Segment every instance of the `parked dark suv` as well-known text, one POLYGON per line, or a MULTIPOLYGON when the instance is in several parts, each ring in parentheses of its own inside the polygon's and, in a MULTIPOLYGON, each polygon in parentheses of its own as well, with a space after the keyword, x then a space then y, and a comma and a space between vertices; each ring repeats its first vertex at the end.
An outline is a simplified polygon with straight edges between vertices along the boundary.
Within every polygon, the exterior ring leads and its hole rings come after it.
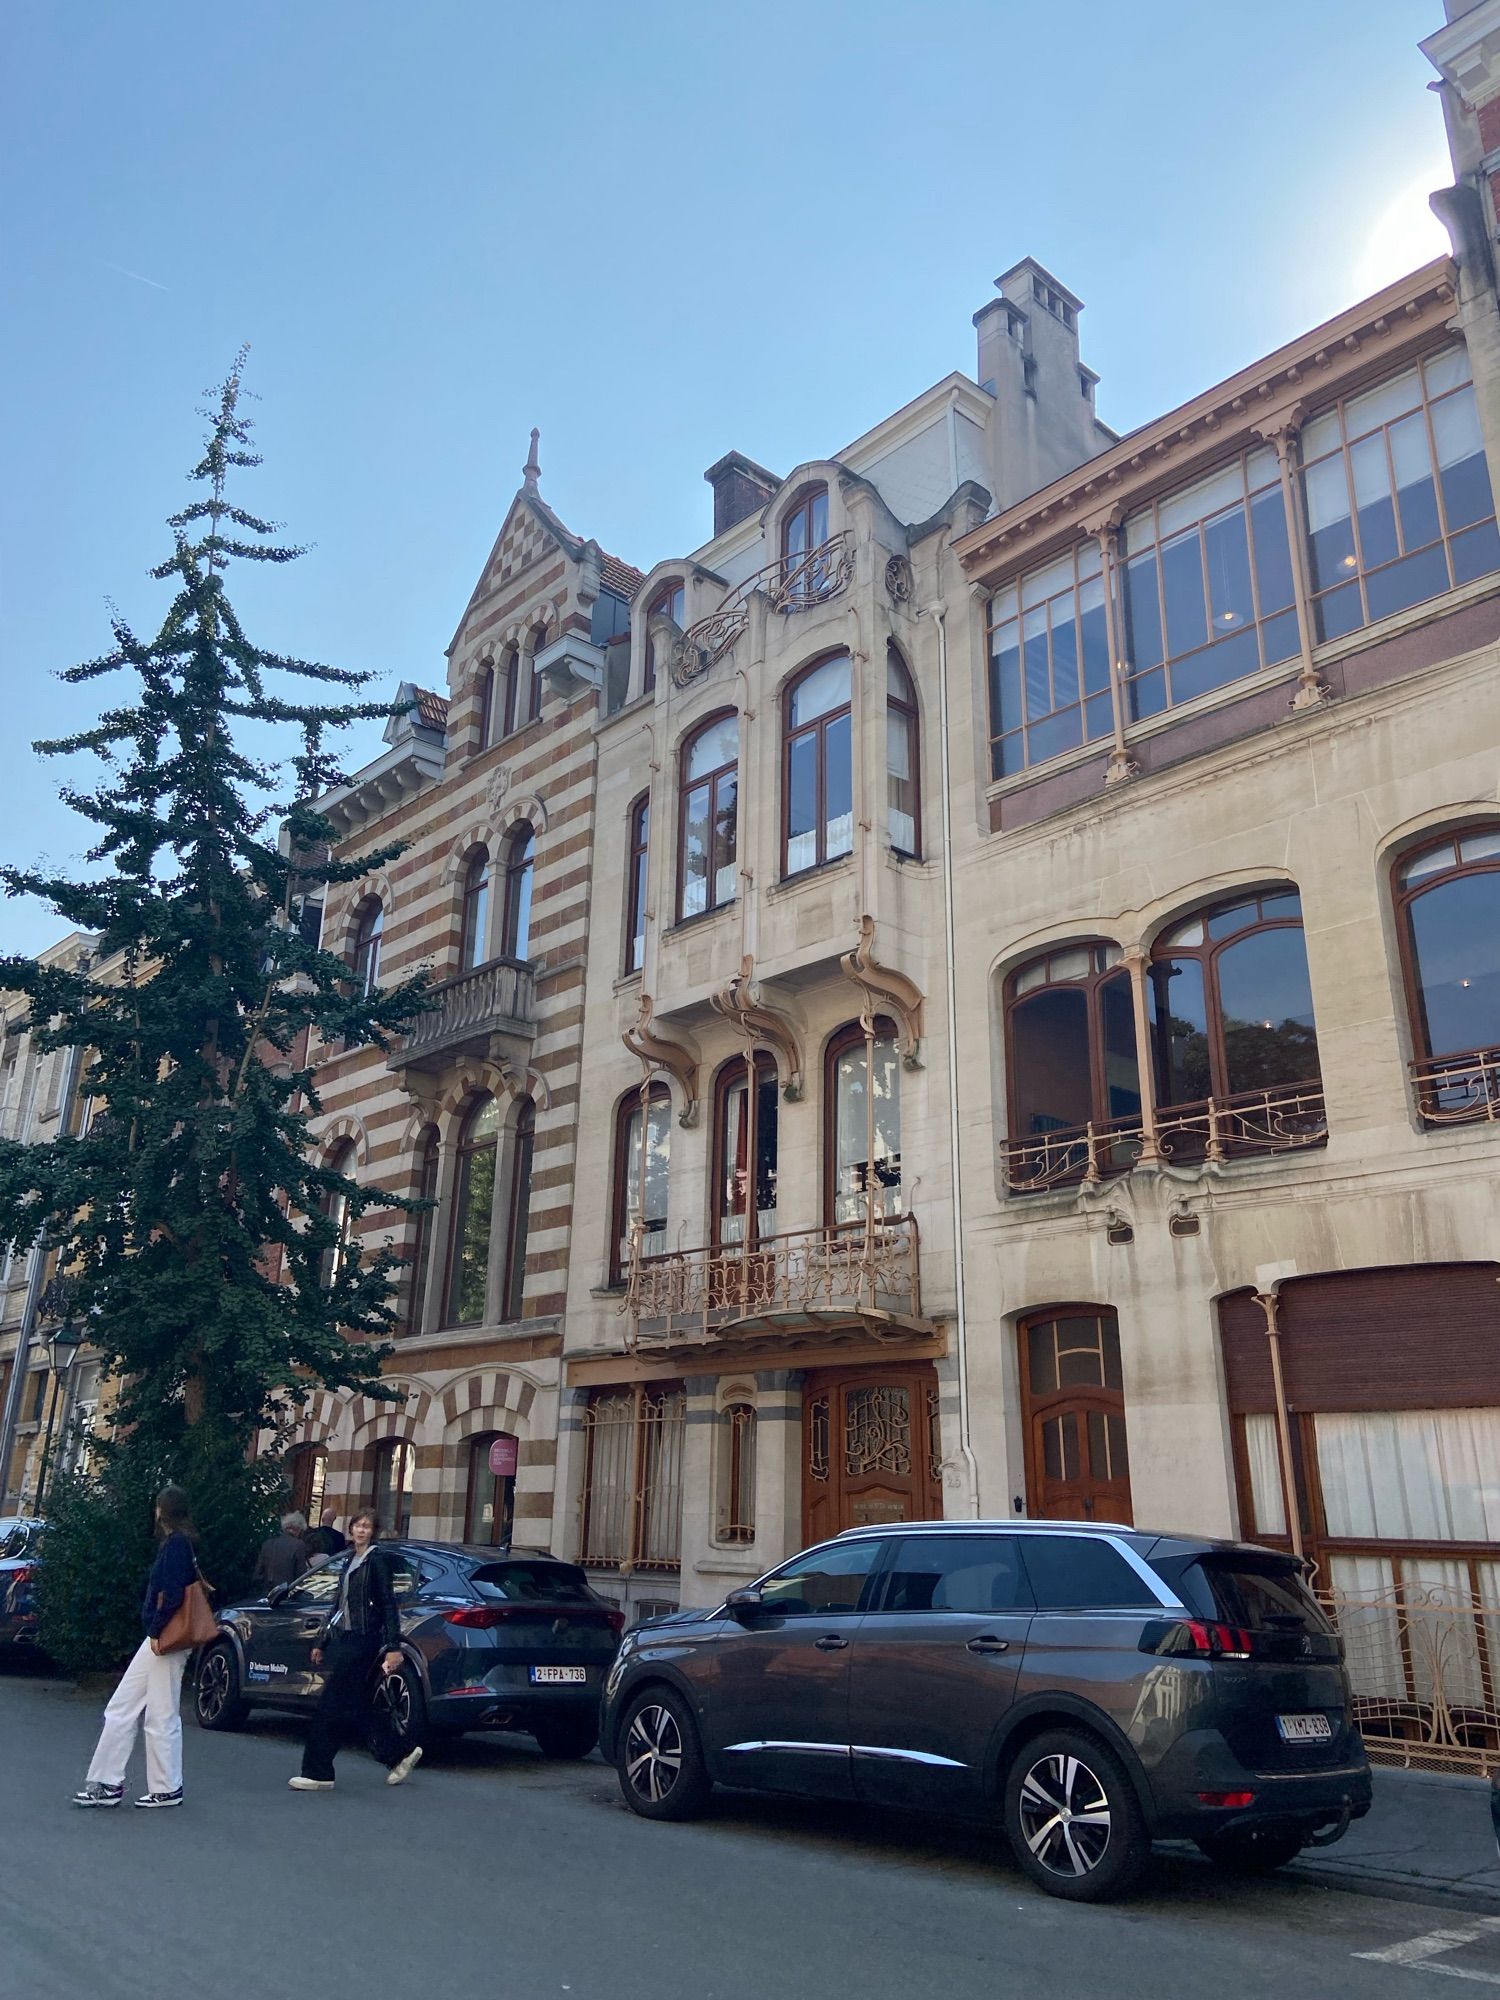
POLYGON ((998 1810, 1021 1867, 1048 1892, 1086 1902, 1123 1894, 1143 1872, 1153 1838, 1192 1838, 1215 1862, 1259 1871, 1283 1864, 1311 1840, 1335 1838, 1370 1808, 1371 1777, 1351 1706, 1340 1641, 1309 1592, 1298 1560, 1263 1548, 1098 1525, 1009 1522, 906 1524, 854 1530, 797 1557, 714 1610, 683 1611, 629 1633, 607 1679, 602 1742, 630 1807, 647 1818, 687 1818, 702 1808, 714 1783, 984 1817, 998 1810))

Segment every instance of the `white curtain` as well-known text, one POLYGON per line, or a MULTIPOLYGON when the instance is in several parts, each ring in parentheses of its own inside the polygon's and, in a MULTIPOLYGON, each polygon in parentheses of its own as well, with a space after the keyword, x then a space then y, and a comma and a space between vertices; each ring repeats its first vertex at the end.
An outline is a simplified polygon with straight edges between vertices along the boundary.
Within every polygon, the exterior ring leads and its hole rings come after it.
POLYGON ((1500 1541, 1500 1409, 1320 1415, 1315 1419, 1319 1470, 1329 1537, 1405 1541, 1500 1541))
POLYGON ((1285 1535, 1287 1527, 1276 1419, 1271 1413, 1244 1416, 1243 1422, 1253 1510, 1253 1531, 1259 1535, 1285 1535))

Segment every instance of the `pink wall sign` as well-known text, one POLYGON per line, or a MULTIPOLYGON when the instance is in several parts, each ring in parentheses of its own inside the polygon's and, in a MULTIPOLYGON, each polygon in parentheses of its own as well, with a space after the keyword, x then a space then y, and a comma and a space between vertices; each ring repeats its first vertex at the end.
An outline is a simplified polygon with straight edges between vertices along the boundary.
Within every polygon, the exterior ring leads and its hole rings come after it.
POLYGON ((516 1475, 518 1464, 518 1439, 514 1436, 500 1435, 491 1442, 488 1461, 491 1472, 498 1477, 512 1477, 516 1475))

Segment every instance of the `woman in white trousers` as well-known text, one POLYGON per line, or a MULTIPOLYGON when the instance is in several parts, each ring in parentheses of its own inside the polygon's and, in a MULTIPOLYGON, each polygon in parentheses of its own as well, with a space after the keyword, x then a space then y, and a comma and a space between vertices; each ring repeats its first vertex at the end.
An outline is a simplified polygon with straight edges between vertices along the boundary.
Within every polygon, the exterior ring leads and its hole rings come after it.
POLYGON ((181 1744, 180 1693, 186 1650, 159 1653, 157 1641, 197 1575, 187 1496, 181 1488, 169 1485, 157 1496, 156 1521, 162 1541, 147 1584, 141 1612, 145 1635, 105 1710, 104 1723, 83 1788, 74 1795, 74 1804, 85 1807, 115 1807, 123 1802, 126 1768, 143 1722, 148 1789, 133 1802, 138 1808, 155 1809, 177 1806, 183 1803, 181 1744))

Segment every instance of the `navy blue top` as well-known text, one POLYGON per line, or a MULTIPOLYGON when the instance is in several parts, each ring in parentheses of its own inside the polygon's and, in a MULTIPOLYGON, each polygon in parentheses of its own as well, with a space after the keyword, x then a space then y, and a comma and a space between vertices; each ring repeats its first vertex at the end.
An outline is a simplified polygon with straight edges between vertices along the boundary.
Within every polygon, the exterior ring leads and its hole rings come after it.
POLYGON ((190 1539, 180 1531, 174 1531, 163 1542, 151 1569, 142 1606, 142 1622, 147 1638, 158 1638, 177 1609, 181 1606, 187 1589, 197 1575, 196 1559, 190 1539))

